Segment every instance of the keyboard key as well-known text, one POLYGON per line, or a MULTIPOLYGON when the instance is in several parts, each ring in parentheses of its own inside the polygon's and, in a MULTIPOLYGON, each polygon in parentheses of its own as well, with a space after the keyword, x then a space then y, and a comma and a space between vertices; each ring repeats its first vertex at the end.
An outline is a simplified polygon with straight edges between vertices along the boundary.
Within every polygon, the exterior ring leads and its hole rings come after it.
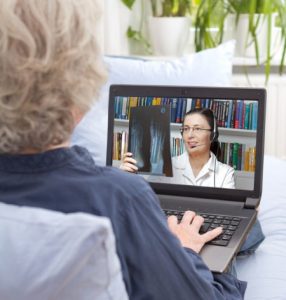
POLYGON ((221 224, 222 221, 217 219, 216 219, 212 222, 215 224, 221 224))
POLYGON ((228 241, 224 240, 214 240, 209 243, 213 245, 223 246, 227 246, 228 245, 228 241))
POLYGON ((211 228, 213 229, 219 227, 221 225, 217 224, 211 224, 210 227, 211 228))
POLYGON ((231 221, 231 225, 237 226, 238 224, 239 226, 239 222, 237 221, 231 221))
POLYGON ((233 230, 234 232, 237 228, 237 226, 229 225, 228 228, 228 230, 233 230))
POLYGON ((232 236, 231 235, 227 235, 225 233, 222 237, 222 240, 226 240, 229 241, 230 240, 232 236))
POLYGON ((231 235, 232 236, 235 231, 230 230, 226 230, 224 233, 228 235, 231 235))
POLYGON ((230 223, 230 221, 228 220, 223 220, 222 224, 229 225, 230 223))
POLYGON ((201 227, 199 232, 202 234, 203 233, 207 232, 210 225, 208 223, 204 223, 201 227))
POLYGON ((212 219, 206 218, 204 219, 204 223, 211 223, 212 221, 212 219))

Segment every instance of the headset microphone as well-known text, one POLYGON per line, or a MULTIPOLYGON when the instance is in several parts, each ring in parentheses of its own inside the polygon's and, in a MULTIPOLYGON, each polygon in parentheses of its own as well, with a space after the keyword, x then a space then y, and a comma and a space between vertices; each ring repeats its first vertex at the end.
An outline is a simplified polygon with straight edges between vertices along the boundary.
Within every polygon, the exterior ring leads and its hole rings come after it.
POLYGON ((200 144, 192 146, 191 149, 195 148, 206 145, 205 142, 204 144, 200 144))

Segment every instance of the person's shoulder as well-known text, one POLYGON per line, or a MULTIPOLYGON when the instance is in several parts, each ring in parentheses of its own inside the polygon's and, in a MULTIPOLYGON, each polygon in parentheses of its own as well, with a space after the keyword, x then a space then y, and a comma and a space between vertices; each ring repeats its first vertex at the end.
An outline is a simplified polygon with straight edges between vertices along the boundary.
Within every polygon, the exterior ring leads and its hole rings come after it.
POLYGON ((229 173, 234 172, 234 169, 230 166, 226 164, 219 161, 213 152, 211 152, 212 166, 213 164, 213 166, 216 170, 217 171, 225 173, 229 173))
POLYGON ((137 192, 141 190, 149 189, 149 185, 147 183, 144 178, 143 178, 139 175, 130 173, 110 166, 104 167, 100 166, 96 166, 98 177, 97 175, 97 179, 103 183, 104 182, 112 183, 112 187, 122 189, 123 187, 125 191, 130 191, 136 190, 137 192))
POLYGON ((86 176, 85 178, 94 185, 102 188, 108 186, 110 190, 123 189, 131 194, 134 189, 135 186, 138 191, 148 188, 149 186, 146 182, 141 176, 134 174, 129 173, 114 167, 108 166, 101 166, 96 164, 91 157, 88 151, 84 148, 78 146, 74 146, 72 151, 76 152, 75 159, 75 163, 77 171, 83 172, 86 176))
POLYGON ((217 160, 217 164, 219 169, 220 170, 226 173, 232 173, 234 172, 234 168, 228 165, 217 160))

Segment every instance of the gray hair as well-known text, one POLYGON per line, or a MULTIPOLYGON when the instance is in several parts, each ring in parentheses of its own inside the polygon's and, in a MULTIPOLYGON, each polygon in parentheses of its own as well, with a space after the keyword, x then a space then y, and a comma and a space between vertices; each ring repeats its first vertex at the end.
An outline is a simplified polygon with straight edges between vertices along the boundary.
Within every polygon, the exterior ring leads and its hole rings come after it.
POLYGON ((74 121, 71 111, 74 107, 84 114, 90 107, 106 78, 106 71, 101 58, 96 31, 98 20, 101 14, 97 0, 0 0, 0 141, 0 153, 18 153, 26 149, 35 149, 41 151, 52 145, 57 145, 69 139, 74 126, 74 121))

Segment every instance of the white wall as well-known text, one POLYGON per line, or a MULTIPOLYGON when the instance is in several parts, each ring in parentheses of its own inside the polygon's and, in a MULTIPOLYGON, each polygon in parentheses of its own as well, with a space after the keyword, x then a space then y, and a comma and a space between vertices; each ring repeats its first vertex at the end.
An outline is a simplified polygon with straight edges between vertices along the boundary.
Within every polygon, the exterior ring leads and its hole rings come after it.
POLYGON ((108 55, 128 55, 129 51, 128 45, 128 41, 126 37, 126 33, 131 17, 131 13, 129 9, 118 0, 105 0, 104 3, 104 53, 108 55))
MULTIPOLYGON (((141 18, 147 18, 147 16, 151 14, 151 7, 149 1, 143 0, 137 0, 133 6, 131 11, 119 0, 104 0, 104 53, 108 55, 130 55, 130 46, 132 49, 131 51, 132 53, 140 51, 142 55, 142 46, 137 50, 138 43, 128 40, 126 33, 129 25, 130 26, 137 31, 140 28, 141 18), (141 13, 143 7, 143 13, 141 13)), ((148 35, 148 33, 145 22, 143 24, 143 28, 144 36, 148 35)))
MULTIPOLYGON (((267 86, 266 118, 265 131, 265 154, 273 155, 279 158, 286 159, 286 75, 281 76, 277 74, 271 74, 269 82, 267 86)), ((245 74, 233 74, 233 86, 241 86, 264 87, 265 78, 264 74, 250 74, 250 84, 247 80, 245 74)))

